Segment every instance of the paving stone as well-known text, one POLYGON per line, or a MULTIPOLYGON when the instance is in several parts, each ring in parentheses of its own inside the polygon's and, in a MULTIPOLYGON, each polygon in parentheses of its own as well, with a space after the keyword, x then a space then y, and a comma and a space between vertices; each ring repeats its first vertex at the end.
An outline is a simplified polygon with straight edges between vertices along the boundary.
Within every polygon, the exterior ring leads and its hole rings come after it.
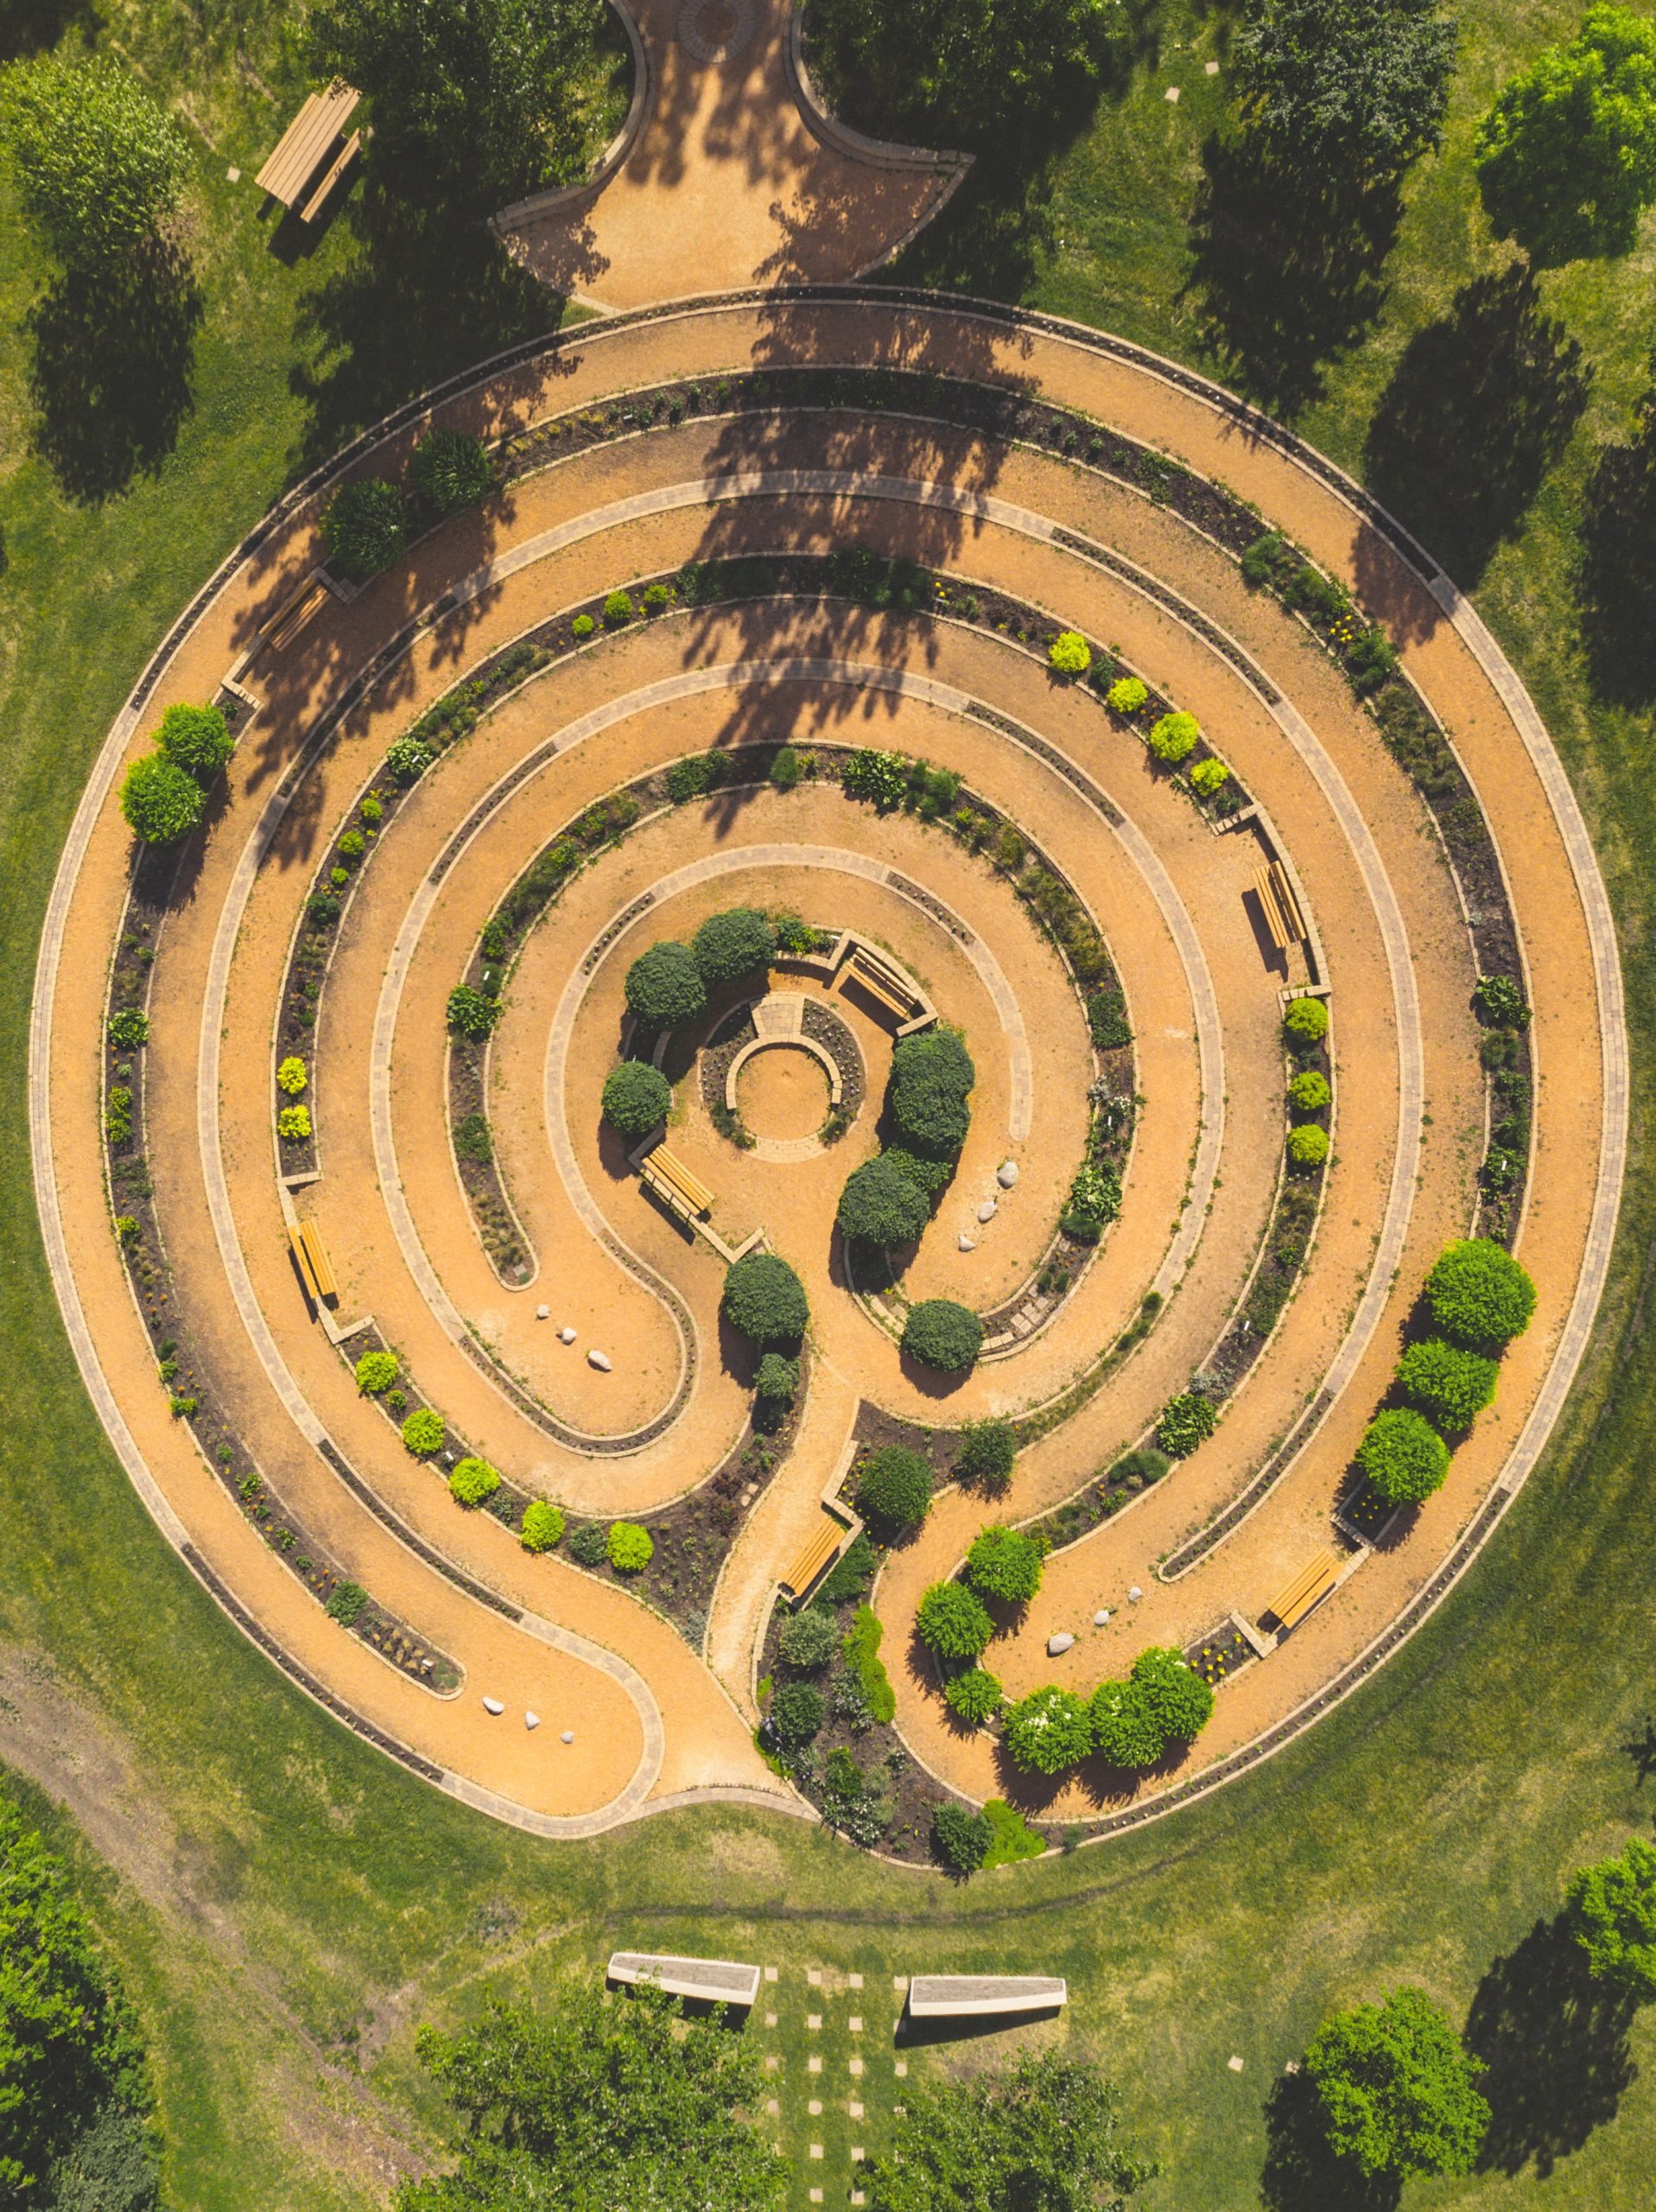
POLYGON ((898 2059, 895 2065, 895 2073, 900 2078, 907 2075, 908 2071, 908 2064, 905 2059, 898 2059))
POLYGON ((1240 2056, 1233 2055, 1228 2061, 1228 2069, 1235 2073, 1241 2073, 1244 2069, 1244 2061, 1240 2056))
POLYGON ((778 2024, 778 2016, 773 2012, 767 2012, 765 2016, 765 2024, 767 2028, 775 2029, 778 2024))
POLYGON ((809 2156, 812 2160, 821 2160, 824 2155, 824 2148, 822 2144, 813 2143, 809 2145, 809 2156))
POLYGON ((848 1975, 847 1980, 849 1987, 853 1990, 861 1990, 864 1986, 864 1978, 862 1974, 854 1973, 848 1975))
POLYGON ((823 2108, 821 2100, 813 2099, 808 2102, 808 2113, 809 2116, 820 2116, 823 2108))
POLYGON ((779 1970, 774 1966, 766 1966, 764 1970, 764 1978, 768 1982, 774 1983, 778 1980, 779 1970))
POLYGON ((847 2024, 850 2031, 853 2033, 859 2033, 862 2031, 863 2026, 863 2020, 861 2016, 853 2015, 849 2018, 847 2024))
POLYGON ((822 2015, 816 2013, 808 2014, 808 2029, 814 2031, 821 2030, 822 2024, 822 2015))
POLYGON ((808 2069, 812 2074, 821 2073, 822 2066, 822 2061, 820 2055, 814 2055, 808 2059, 808 2069))
POLYGON ((861 2102, 853 2100, 848 2104, 848 2116, 854 2120, 860 2120, 865 2116, 865 2107, 861 2102))
POLYGON ((814 1986, 822 1986, 822 1974, 820 1969, 811 1969, 807 1972, 808 1985, 814 1986))
POLYGON ((860 2076, 864 2070, 864 2061, 860 2057, 853 2057, 849 2062, 849 2070, 853 2076, 860 2076))

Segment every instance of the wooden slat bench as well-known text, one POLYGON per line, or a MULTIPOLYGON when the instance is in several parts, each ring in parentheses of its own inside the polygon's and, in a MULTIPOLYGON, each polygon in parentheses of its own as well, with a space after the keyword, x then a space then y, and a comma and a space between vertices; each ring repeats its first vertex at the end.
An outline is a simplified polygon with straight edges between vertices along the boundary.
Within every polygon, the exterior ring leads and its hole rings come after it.
POLYGON ((709 1213, 715 1194, 678 1160, 664 1145, 659 1145, 646 1158, 642 1170, 646 1179, 680 1210, 698 1217, 709 1213))
POLYGON ((893 976, 891 970, 858 949, 852 954, 851 965, 853 980, 902 1020, 908 1020, 919 1008, 915 995, 893 976))
POLYGON ((796 1605, 800 1603, 835 1559, 847 1532, 824 1508, 822 1519, 785 1574, 780 1578, 780 1586, 786 1597, 796 1605))
POLYGON ((339 1287, 333 1267, 314 1222, 306 1222, 299 1228, 298 1234, 319 1298, 323 1300, 338 1302, 339 1287))
POLYGON ((289 1241, 293 1256, 307 1296, 313 1305, 320 1305, 321 1298, 320 1291, 305 1243, 301 1228, 297 1224, 289 1227, 289 1241))
POLYGON ((314 222, 346 170, 360 151, 364 136, 358 129, 351 134, 300 211, 301 219, 308 225, 314 222))
POLYGON ((1293 940, 1287 918, 1282 910, 1270 867, 1256 871, 1253 880, 1253 887, 1262 912, 1270 938, 1276 952, 1286 954, 1293 940))
POLYGON ((1292 883, 1282 861, 1278 859, 1272 861, 1268 872, 1279 910, 1293 939, 1298 942, 1305 941, 1308 932, 1295 893, 1292 883))
POLYGON ((331 595, 326 584, 315 581, 302 588, 276 614, 260 638, 258 651, 279 653, 316 614, 331 595))
POLYGON ((355 89, 336 79, 326 92, 309 95, 256 177, 257 186, 289 209, 307 197, 307 188, 344 130, 361 96, 355 89))
POLYGON ((1275 1618, 1284 1634, 1296 1626, 1336 1587, 1342 1562, 1338 1554, 1325 1547, 1270 1601, 1261 1619, 1275 1618))

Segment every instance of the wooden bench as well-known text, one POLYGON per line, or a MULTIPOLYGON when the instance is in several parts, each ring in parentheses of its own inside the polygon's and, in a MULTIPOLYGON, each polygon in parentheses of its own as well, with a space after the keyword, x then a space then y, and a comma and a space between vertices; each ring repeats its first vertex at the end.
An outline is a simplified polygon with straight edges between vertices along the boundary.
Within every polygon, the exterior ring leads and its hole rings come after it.
POLYGON ((314 581, 303 587, 276 613, 260 637, 258 652, 280 652, 320 609, 331 595, 325 583, 314 581))
POLYGON ((313 1305, 320 1305, 321 1299, 320 1290, 305 1243, 301 1228, 295 1224, 289 1230, 291 1251, 307 1296, 313 1305))
POLYGON ((912 993, 895 979, 883 965, 866 957, 860 950, 853 952, 850 964, 853 980, 904 1021, 910 1020, 917 1010, 917 1003, 912 993))
POLYGON ((698 1217, 709 1213, 715 1194, 679 1161, 664 1145, 658 1146, 646 1157, 643 1170, 645 1179, 679 1208, 698 1217))
MULTIPOLYGON (((256 177, 257 186, 289 209, 306 200, 303 219, 309 221, 325 194, 307 196, 310 181, 328 156, 361 99, 355 89, 337 79, 323 92, 310 94, 256 177)), ((343 158, 329 170, 329 189, 343 164, 343 158)), ((360 145, 360 133, 355 133, 346 154, 360 145)))
POLYGON ((1291 882, 1280 861, 1274 861, 1254 874, 1253 888, 1264 914, 1267 929, 1276 950, 1285 953, 1291 944, 1304 940, 1307 932, 1291 882))
POLYGON ((824 1510, 822 1520, 785 1574, 781 1578, 779 1586, 790 1602, 798 1605, 836 1558, 847 1531, 824 1510))
POLYGON ((339 1287, 330 1259, 314 1221, 291 1227, 289 1233, 291 1245, 307 1294, 314 1304, 338 1301, 339 1287))
POLYGON ((1261 1618, 1276 1618, 1283 1634, 1298 1625, 1336 1586, 1342 1563, 1339 1555, 1327 1547, 1309 1562, 1271 1601, 1261 1618))
POLYGON ((313 224, 346 169, 360 152, 364 134, 358 130, 352 133, 300 211, 301 219, 307 224, 313 224))

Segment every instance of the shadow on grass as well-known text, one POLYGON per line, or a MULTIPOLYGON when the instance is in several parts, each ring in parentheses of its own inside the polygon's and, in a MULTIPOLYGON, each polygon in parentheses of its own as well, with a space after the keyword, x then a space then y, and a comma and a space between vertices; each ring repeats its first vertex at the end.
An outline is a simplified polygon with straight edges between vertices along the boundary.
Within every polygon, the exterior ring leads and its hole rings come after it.
POLYGON ((1446 315, 1412 339, 1377 409, 1367 441, 1365 478, 1375 494, 1409 525, 1463 588, 1475 585, 1501 543, 1517 534, 1545 474, 1564 450, 1587 404, 1593 372, 1561 322, 1543 314, 1533 276, 1520 263, 1504 271, 1479 277, 1461 289, 1446 315))
POLYGON ((1310 2080, 1303 2073, 1282 2075, 1271 2092, 1264 2108, 1267 2146, 1259 2197, 1265 2212, 1394 2212, 1402 2195, 1399 2183, 1392 2177, 1367 2177, 1350 2162, 1337 2157, 1329 2146, 1320 2101, 1310 2080))
POLYGON ((1328 366, 1358 343, 1378 318, 1386 296, 1382 274, 1401 219, 1401 192, 1394 181, 1359 190, 1323 171, 1309 174, 1274 156, 1251 133, 1231 138, 1215 133, 1202 149, 1203 175, 1192 218, 1193 269, 1182 295, 1199 302, 1201 334, 1230 384, 1278 416, 1290 420, 1325 395, 1328 366))
POLYGON ((1656 390, 1644 396, 1639 428, 1632 441, 1602 447, 1585 496, 1577 587, 1584 637, 1596 686, 1605 696, 1623 705, 1645 706, 1656 698, 1656 567, 1650 552, 1656 537, 1656 390))
POLYGON ((56 47, 68 33, 75 32, 89 41, 98 28, 98 11, 91 0, 9 0, 0 13, 0 64, 56 47))
POLYGON ((1465 2035, 1466 2044, 1488 2069, 1481 2086, 1493 2114, 1477 2162, 1479 2171, 1516 2176, 1532 2162, 1538 2178, 1546 2179, 1559 2159, 1581 2150, 1596 2129, 1614 2118, 1636 2074, 1627 2043, 1635 2008, 1628 1999, 1596 1982, 1562 1916, 1538 1922, 1513 1950, 1494 1961, 1474 1997, 1465 2035))
POLYGON ((171 452, 191 404, 194 335, 203 313, 202 296, 187 255, 168 242, 156 240, 116 268, 60 273, 33 303, 26 321, 35 345, 29 391, 37 412, 35 444, 69 498, 93 505, 125 491, 136 475, 154 472, 171 452))

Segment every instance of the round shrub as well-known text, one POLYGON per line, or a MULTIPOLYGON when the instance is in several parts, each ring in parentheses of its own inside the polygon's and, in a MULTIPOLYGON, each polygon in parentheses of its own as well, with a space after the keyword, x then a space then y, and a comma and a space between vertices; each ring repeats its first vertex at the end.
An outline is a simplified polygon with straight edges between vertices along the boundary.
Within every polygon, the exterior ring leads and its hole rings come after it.
POLYGON ((1137 1656, 1130 1677, 1166 1741, 1190 1742, 1206 1726, 1215 1706, 1211 1686, 1188 1664, 1178 1650, 1170 1647, 1148 1646, 1137 1656))
POLYGON ((426 508, 437 514, 445 515, 482 499, 494 482, 494 465, 483 442, 473 435, 438 428, 419 441, 409 455, 407 473, 410 486, 426 508))
POLYGON ((776 931, 764 913, 752 908, 739 907, 710 916, 697 929, 691 949, 695 967, 707 989, 714 988, 766 971, 776 957, 777 944, 776 931))
POLYGON ((277 1115, 277 1130, 279 1137, 284 1141, 295 1142, 308 1141, 313 1134, 311 1117, 308 1107, 301 1104, 282 1109, 277 1115))
POLYGON ((1291 1166, 1297 1169, 1310 1171, 1325 1164, 1331 1148, 1327 1131, 1317 1123, 1305 1123, 1295 1127, 1290 1131, 1286 1143, 1287 1154, 1291 1166))
POLYGON ((964 1877, 980 1869, 994 1840, 993 1823, 983 1812, 974 1813, 959 1803, 945 1802, 934 1807, 929 1842, 935 1859, 950 1872, 964 1877))
POLYGON ((1189 772, 1189 783, 1200 798, 1209 798, 1230 779, 1231 771, 1227 764, 1215 757, 1208 757, 1189 772))
POLYGON ((975 1068, 961 1039, 951 1031, 936 1028, 899 1042, 893 1052, 888 1098, 892 1122, 916 1150, 935 1155, 954 1155, 960 1151, 971 1122, 967 1100, 975 1081, 975 1068))
POLYGON ((1094 1694, 1089 1710, 1094 1746, 1111 1764, 1127 1769, 1152 1766, 1162 1757, 1165 1737, 1145 1692, 1137 1682, 1106 1681, 1094 1694))
POLYGON ((378 1395, 390 1389, 398 1378, 399 1364, 396 1356, 388 1351, 380 1350, 365 1352, 356 1363, 354 1372, 358 1392, 365 1395, 378 1395))
POLYGON ((971 1309, 947 1298, 921 1301, 909 1309, 900 1338, 904 1354, 942 1374, 960 1374, 971 1370, 980 1351, 984 1332, 980 1319, 971 1309))
POLYGON ((961 1433, 961 1441, 954 1463, 954 1473, 962 1480, 978 1482, 989 1488, 1000 1488, 1009 1481, 1013 1470, 1018 1446, 1016 1427, 1010 1421, 994 1417, 966 1424, 961 1433))
POLYGON ((1109 1470, 1109 1480, 1114 1485, 1136 1491, 1150 1487, 1164 1477, 1172 1463, 1168 1455, 1154 1446, 1141 1446, 1123 1455, 1109 1470))
POLYGON ((147 1043, 149 1037, 149 1018, 140 1008, 120 1009, 110 1017, 107 1027, 108 1039, 111 1046, 122 1051, 130 1051, 147 1043))
POLYGON ((799 1384, 799 1363, 778 1353, 768 1352, 760 1360, 755 1378, 756 1395, 769 1404, 781 1405, 791 1402, 796 1395, 799 1384))
POLYGON ((979 1726, 998 1715, 1004 1703, 1004 1692, 999 1681, 982 1667, 974 1667, 952 1678, 946 1685, 944 1694, 945 1704, 956 1717, 973 1726, 979 1726))
POLYGON ((1148 738, 1149 747, 1156 758, 1171 765, 1183 760, 1194 748, 1201 734, 1196 718, 1186 711, 1175 711, 1163 716, 1152 727, 1148 738))
POLYGON ((596 626, 593 619, 590 614, 581 613, 574 618, 571 626, 572 634, 576 642, 583 642, 593 636, 596 626))
POLYGON ((916 1626, 922 1641, 935 1653, 944 1658, 976 1658, 994 1633, 994 1624, 978 1596, 961 1583, 943 1580, 932 1585, 923 1592, 917 1610, 916 1626))
POLYGON ((666 1121, 672 1104, 672 1088, 665 1077, 648 1062, 627 1061, 613 1070, 605 1082, 602 1096, 602 1118, 623 1136, 637 1141, 666 1121))
POLYGON ((827 1712, 822 1693, 811 1682, 788 1682, 777 1689, 771 1701, 768 1717, 777 1738, 786 1751, 801 1749, 820 1732, 827 1712))
POLYGON ((215 706, 199 707, 177 702, 165 709, 156 741, 162 754, 177 766, 199 777, 212 777, 223 770, 237 743, 221 711, 215 706))
POLYGON ((290 1096, 296 1096, 304 1091, 308 1085, 308 1074, 305 1063, 299 1056, 287 1056, 278 1065, 276 1079, 279 1087, 290 1096))
POLYGON ((352 830, 346 832, 339 840, 338 852, 340 858, 353 868, 365 850, 365 839, 361 832, 352 830))
POLYGON ((403 553, 409 534, 409 514, 404 495, 397 486, 382 478, 362 477, 341 486, 322 518, 321 531, 330 563, 348 578, 364 580, 389 568, 403 553))
POLYGON ((1094 1746, 1094 1731, 1088 1707, 1075 1694, 1053 1685, 1033 1691, 1006 1711, 1003 1737, 1009 1756, 1020 1770, 1053 1776, 1088 1758, 1094 1746))
POLYGON ((535 1499, 525 1507, 519 1531, 520 1541, 524 1549, 538 1554, 553 1548, 562 1537, 566 1519, 562 1510, 544 1500, 535 1499))
POLYGON ((498 1001, 472 987, 462 983, 452 989, 447 1003, 447 1019, 449 1027, 462 1035, 478 1040, 489 1037, 500 1014, 498 1001))
POLYGON ((755 1344, 795 1341, 803 1335, 810 1317, 803 1285, 790 1265, 774 1254, 756 1251, 736 1262, 727 1272, 720 1306, 726 1319, 738 1332, 755 1344))
POLYGON ((1107 695, 1108 705, 1118 714, 1125 716, 1138 713, 1145 705, 1148 697, 1147 687, 1137 677, 1125 677, 1117 679, 1111 684, 1107 695))
POLYGON ((653 1555, 653 1541, 646 1529, 636 1524, 618 1521, 609 1526, 606 1540, 607 1558, 612 1568, 620 1573, 637 1573, 648 1566, 653 1555))
POLYGON ((675 1030, 696 1020, 706 1008, 706 991, 690 949, 674 940, 662 940, 652 946, 631 964, 625 981, 625 996, 629 1009, 644 1027, 651 1031, 675 1030))
POLYGON ((1074 678, 1083 674, 1091 667, 1092 654, 1084 637, 1075 631, 1064 631, 1055 637, 1049 648, 1049 662, 1054 671, 1074 678))
POLYGON ((581 1524, 570 1535, 568 1547, 570 1556, 579 1564, 588 1568, 595 1568, 605 1564, 608 1557, 608 1534, 601 1522, 593 1522, 581 1524))
POLYGON ((1406 1347, 1397 1369, 1397 1380, 1403 1391, 1440 1431, 1455 1433, 1469 1428, 1478 1414, 1491 1402, 1495 1392, 1499 1368, 1495 1360, 1434 1338, 1406 1347))
POLYGON ((1012 1604, 1026 1603, 1038 1592, 1044 1571, 1044 1548, 1039 1540, 1024 1532, 999 1526, 989 1526, 982 1529, 968 1550, 965 1568, 967 1580, 980 1595, 1012 1604))
POLYGON ((1406 1408, 1382 1411, 1370 1424, 1355 1457, 1374 1492, 1393 1507, 1418 1503, 1433 1494, 1443 1484, 1448 1471, 1450 1452, 1443 1440, 1418 1412, 1406 1408))
POLYGON ((1189 1456, 1213 1434, 1217 1420, 1213 1404, 1198 1392, 1183 1392, 1168 1401, 1158 1420, 1155 1436, 1158 1448, 1174 1459, 1189 1456))
POLYGON ((1326 1001, 1316 998, 1303 996, 1291 1001, 1284 1014, 1283 1026, 1285 1038, 1291 1048, 1297 1051, 1308 1050, 1321 1043, 1328 1033, 1329 1020, 1326 1001))
POLYGON ((1297 1114, 1313 1115, 1324 1109, 1331 1103, 1331 1089, 1324 1077, 1315 1069, 1305 1069, 1295 1075, 1287 1085, 1287 1095, 1291 1107, 1297 1114))
POLYGON ((384 759, 385 767, 404 786, 413 784, 431 765, 433 755, 430 749, 419 739, 412 735, 405 735, 395 741, 388 748, 384 759))
POLYGON ((778 1656, 783 1664, 803 1672, 815 1672, 826 1666, 834 1656, 841 1641, 834 1614, 825 1608, 813 1606, 793 1616, 781 1630, 777 1643, 778 1656))
POLYGON ((451 1496, 462 1506, 474 1508, 483 1504, 499 1487, 501 1478, 498 1471, 488 1462, 479 1457, 467 1455, 459 1461, 450 1473, 448 1485, 451 1496))
POLYGON ((876 1450, 865 1460, 859 1475, 857 1500, 865 1515, 891 1529, 905 1529, 919 1526, 929 1509, 934 1485, 933 1471, 928 1461, 918 1453, 901 1446, 887 1446, 876 1450))
POLYGON ((888 1155, 881 1154, 860 1165, 848 1178, 836 1210, 836 1223, 842 1235, 850 1243, 885 1249, 917 1242, 930 1219, 930 1209, 927 1195, 888 1155))
POLYGON ((402 1440, 406 1449, 416 1456, 427 1457, 442 1449, 446 1438, 446 1427, 441 1416, 430 1408, 422 1408, 408 1415, 402 1426, 402 1440))
POLYGON ((162 753, 155 753, 136 760, 126 771, 120 802, 124 817, 136 836, 148 844, 163 845, 176 842, 197 827, 205 811, 206 798, 197 780, 162 753))
POLYGON ((1437 1261, 1425 1281, 1425 1297, 1435 1323, 1446 1337, 1471 1349, 1496 1353, 1526 1328, 1533 1313, 1537 1291, 1529 1274, 1501 1246, 1488 1239, 1467 1239, 1450 1243, 1437 1261))
POLYGON ((612 627, 621 627, 634 619, 637 610, 630 594, 625 589, 618 588, 607 594, 603 605, 603 615, 606 625, 612 627))

